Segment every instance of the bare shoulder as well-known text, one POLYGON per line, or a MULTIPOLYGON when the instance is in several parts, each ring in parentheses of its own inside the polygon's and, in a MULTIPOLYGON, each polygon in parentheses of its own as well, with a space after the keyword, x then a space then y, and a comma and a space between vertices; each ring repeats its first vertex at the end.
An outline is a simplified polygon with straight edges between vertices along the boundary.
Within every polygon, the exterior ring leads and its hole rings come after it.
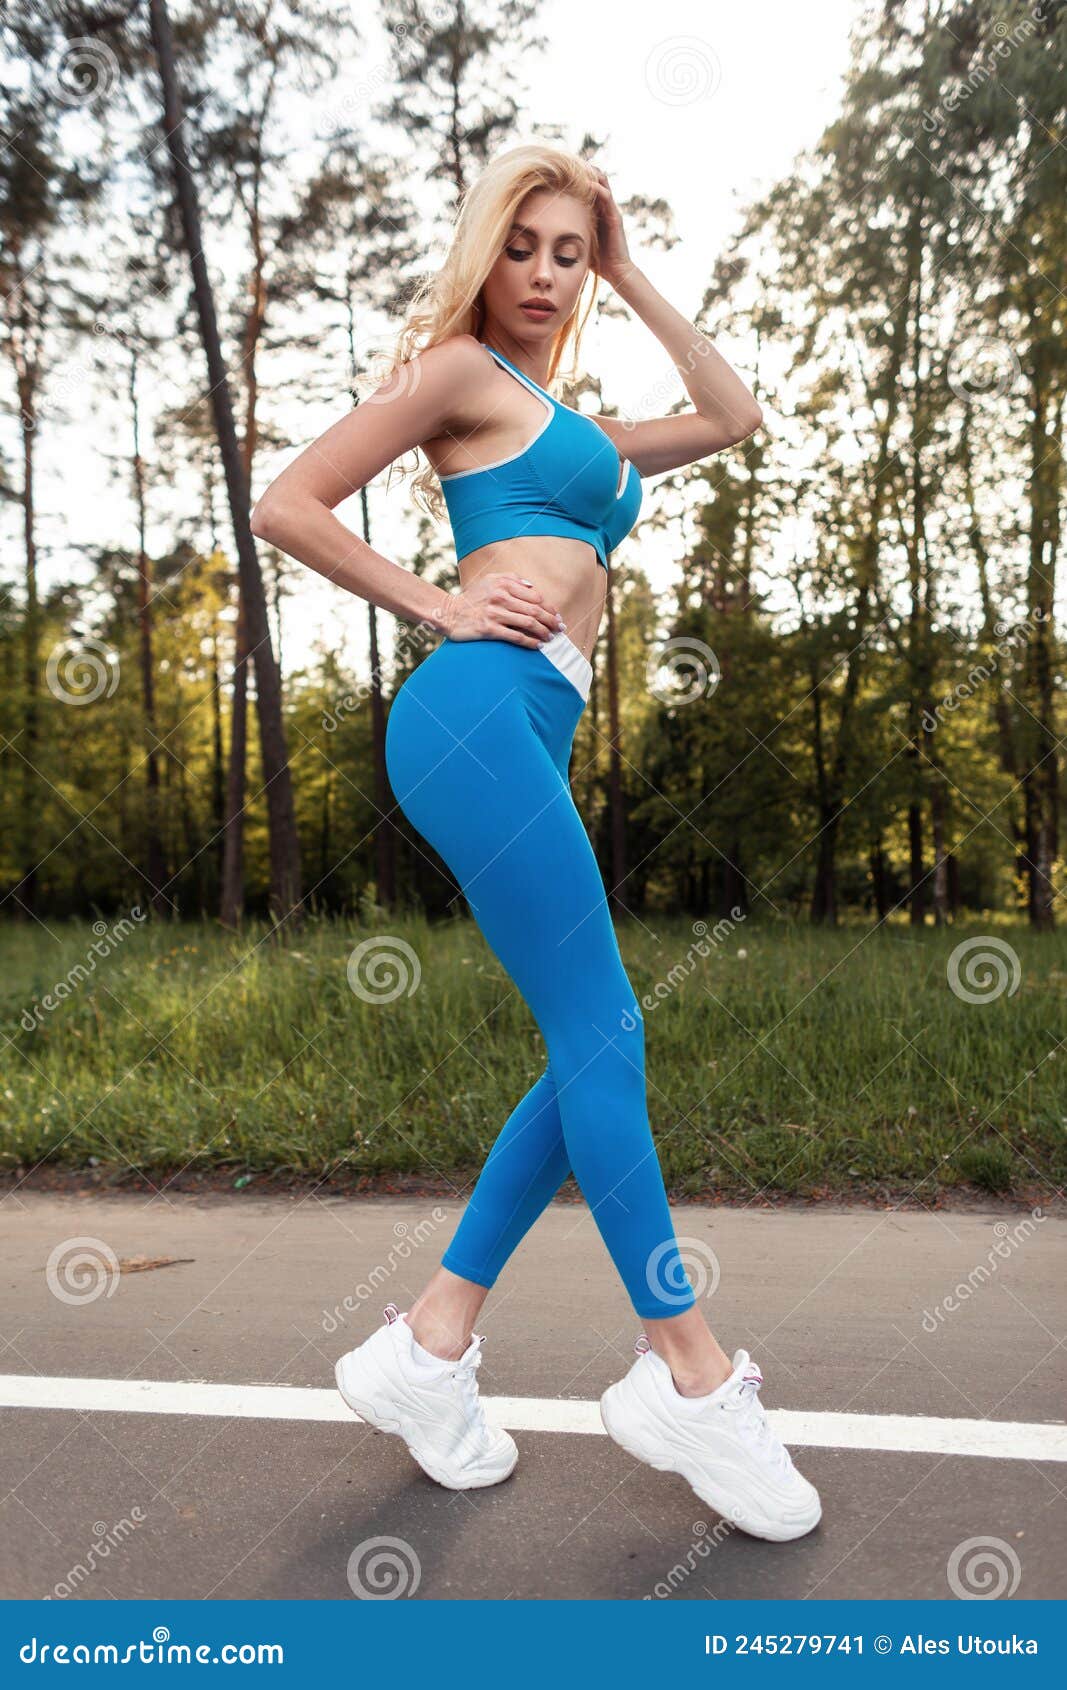
POLYGON ((446 413, 435 433, 420 443, 435 470, 444 468, 457 441, 469 440, 484 426, 487 412, 486 385, 496 371, 496 366, 490 354, 472 334, 461 333, 442 341, 419 355, 426 367, 426 374, 447 391, 446 413))
POLYGON ((444 435, 466 434, 476 428, 484 415, 486 377, 494 368, 491 356, 472 334, 462 333, 451 336, 419 354, 418 361, 427 379, 448 392, 447 404, 439 434, 444 435))

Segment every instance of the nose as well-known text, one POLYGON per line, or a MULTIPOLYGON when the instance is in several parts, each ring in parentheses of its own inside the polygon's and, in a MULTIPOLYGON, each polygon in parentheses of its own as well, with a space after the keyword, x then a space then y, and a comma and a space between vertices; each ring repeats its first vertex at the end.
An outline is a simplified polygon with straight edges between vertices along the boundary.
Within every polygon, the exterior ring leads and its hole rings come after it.
POLYGON ((540 287, 546 287, 551 286, 551 277, 548 250, 538 248, 532 274, 532 281, 540 287))

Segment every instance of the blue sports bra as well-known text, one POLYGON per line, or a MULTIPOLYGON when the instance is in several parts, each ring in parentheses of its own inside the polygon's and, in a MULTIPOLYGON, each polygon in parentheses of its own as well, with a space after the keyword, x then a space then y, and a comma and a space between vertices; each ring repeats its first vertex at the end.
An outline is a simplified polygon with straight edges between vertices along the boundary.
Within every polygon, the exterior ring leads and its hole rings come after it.
POLYGON ((590 418, 561 404, 493 348, 482 342, 493 358, 543 401, 546 417, 524 449, 492 464, 439 476, 454 537, 457 561, 477 548, 501 539, 525 536, 570 536, 590 544, 606 570, 609 555, 633 528, 642 500, 641 480, 632 463, 622 457, 605 432, 590 418))

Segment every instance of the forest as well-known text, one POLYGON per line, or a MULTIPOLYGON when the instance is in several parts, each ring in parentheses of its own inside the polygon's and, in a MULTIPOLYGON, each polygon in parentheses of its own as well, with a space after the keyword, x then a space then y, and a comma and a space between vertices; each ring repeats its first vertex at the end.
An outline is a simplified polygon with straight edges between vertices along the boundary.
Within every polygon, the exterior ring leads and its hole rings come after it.
MULTIPOLYGON (((145 915, 239 926, 245 915, 297 930, 308 915, 452 911, 457 888, 416 844, 389 793, 381 750, 390 697, 425 651, 404 625, 363 604, 367 662, 351 668, 325 638, 310 663, 281 662, 301 566, 252 540, 247 511, 280 449, 298 449, 292 396, 334 383, 357 405, 374 385, 372 352, 395 335, 427 249, 425 222, 387 148, 368 141, 396 129, 446 232, 468 183, 491 154, 537 130, 514 73, 538 44, 538 6, 377 5, 392 44, 386 74, 360 81, 362 12, 327 0, 215 0, 87 5, 9 3, 2 16, 0 416, 1 898, 8 923, 145 915), (51 430, 97 411, 118 420, 108 444, 120 497, 111 541, 84 547, 76 577, 48 568, 57 535, 77 546, 77 509, 41 516, 39 474, 51 430), (314 88, 343 60, 351 64, 354 96, 315 113, 314 88), (314 116, 293 146, 293 113, 302 98, 314 116), (171 539, 150 548, 166 511, 171 539)), ((641 523, 612 559, 610 597, 572 767, 572 784, 617 913, 944 925, 984 912, 1052 929, 1060 899, 1062 638, 1056 581, 1064 502, 1067 18, 1063 4, 927 4, 870 6, 858 16, 839 110, 789 176, 741 211, 725 248, 711 253, 694 321, 739 345, 765 424, 739 446, 645 484, 641 523), (642 536, 656 530, 676 541, 670 585, 655 592, 642 566, 642 536)), ((654 257, 677 240, 665 184, 648 183, 620 198, 633 248, 654 257)), ((449 587, 456 575, 446 527, 421 517, 412 568, 449 587)), ((369 539, 386 501, 404 497, 406 465, 359 495, 360 534, 369 539)), ((608 404, 591 377, 564 398, 608 404)), ((575 148, 596 161, 604 143, 587 135, 575 148)))

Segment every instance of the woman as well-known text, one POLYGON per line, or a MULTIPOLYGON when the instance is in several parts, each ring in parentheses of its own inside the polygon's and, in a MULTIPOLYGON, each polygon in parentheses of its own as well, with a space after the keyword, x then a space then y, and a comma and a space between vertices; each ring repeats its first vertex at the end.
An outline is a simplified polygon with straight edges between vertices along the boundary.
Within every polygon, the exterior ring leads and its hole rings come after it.
POLYGON ((409 1312, 388 1305, 385 1325, 336 1364, 343 1399, 372 1426, 399 1433, 425 1472, 452 1489, 495 1484, 513 1471, 518 1451, 507 1431, 487 1425, 475 1382, 483 1340, 472 1324, 506 1260, 572 1170, 643 1324, 635 1365, 600 1400, 606 1431, 635 1457, 684 1475, 702 1499, 751 1534, 782 1540, 807 1533, 819 1520, 819 1499, 770 1430, 756 1393, 763 1380, 744 1349, 729 1358, 708 1329, 679 1255, 647 1114, 643 1022, 622 963, 597 864, 567 784, 572 738, 588 694, 611 551, 632 528, 641 500, 640 478, 692 463, 746 438, 762 421, 757 401, 712 345, 657 293, 629 255, 620 214, 603 171, 553 147, 524 146, 499 155, 467 193, 447 258, 409 317, 393 371, 366 402, 325 432, 276 479, 253 510, 254 532, 373 604, 445 636, 393 698, 385 741, 389 779, 401 809, 454 872, 483 934, 529 1004, 547 1043, 547 1068, 504 1125, 438 1268, 409 1312), (574 358, 599 277, 609 283, 657 337, 680 372, 695 409, 633 424, 564 408, 548 391, 567 349, 574 358), (332 509, 416 445, 430 461, 416 485, 434 509, 439 479, 455 540, 461 587, 451 595, 381 556, 340 524, 332 509))

